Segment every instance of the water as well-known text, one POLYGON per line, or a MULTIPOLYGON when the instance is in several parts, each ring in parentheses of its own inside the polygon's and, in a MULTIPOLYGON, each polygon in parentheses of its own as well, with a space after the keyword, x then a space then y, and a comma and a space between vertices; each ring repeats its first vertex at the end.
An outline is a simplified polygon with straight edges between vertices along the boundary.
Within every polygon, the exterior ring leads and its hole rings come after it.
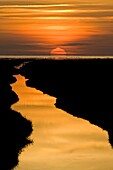
POLYGON ((39 56, 41 55, 36 56, 22 55, 10 55, 12 56, 8 55, 7 56, 5 55, 0 55, 0 59, 112 59, 113 57, 113 56, 84 56, 70 55, 43 55, 39 56))
POLYGON ((12 106, 13 109, 20 112, 25 117, 31 120, 33 124, 33 132, 30 138, 35 142, 23 150, 19 158, 20 161, 18 167, 16 167, 16 170, 27 170, 25 169, 34 170, 76 170, 74 169, 81 170, 113 170, 113 151, 108 141, 108 136, 107 132, 96 126, 91 124, 87 121, 79 118, 74 117, 67 113, 62 110, 58 109, 54 106, 56 99, 43 93, 43 92, 39 91, 34 88, 27 87, 25 84, 25 78, 17 74, 17 82, 12 85, 14 91, 18 94, 19 100, 17 103, 12 106))

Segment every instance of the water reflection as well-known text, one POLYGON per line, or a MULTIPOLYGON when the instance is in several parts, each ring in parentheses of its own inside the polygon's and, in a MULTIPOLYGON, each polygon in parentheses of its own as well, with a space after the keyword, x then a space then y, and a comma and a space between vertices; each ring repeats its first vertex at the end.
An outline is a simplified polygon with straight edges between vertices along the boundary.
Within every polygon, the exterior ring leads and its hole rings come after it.
POLYGON ((82 170, 82 169, 87 170, 91 170, 91 169, 95 170, 99 169, 100 170, 112 169, 113 165, 113 160, 112 162, 113 154, 110 145, 107 141, 108 136, 106 131, 103 131, 102 129, 90 124, 89 122, 79 118, 74 117, 59 109, 55 108, 54 104, 56 99, 45 94, 39 91, 34 88, 27 87, 25 84, 25 78, 19 75, 15 77, 19 80, 13 85, 13 89, 18 95, 20 99, 13 107, 16 110, 22 113, 26 118, 30 119, 33 123, 33 128, 34 130, 31 137, 34 141, 33 145, 30 145, 20 156, 20 165, 15 169, 20 170, 32 169, 37 170, 37 169, 42 170, 59 170, 63 169, 68 170, 70 169, 73 170, 77 169, 82 170))
POLYGON ((109 59, 104 59, 96 60, 85 59, 87 60, 39 60, 31 62, 26 65, 20 69, 21 74, 25 76, 28 79, 26 83, 27 86, 36 88, 51 96, 53 96, 57 98, 55 106, 73 115, 86 120, 108 132, 108 141, 113 148, 113 113, 112 115, 113 109, 113 103, 112 99, 113 93, 113 82, 111 78, 113 71, 113 60, 109 59))

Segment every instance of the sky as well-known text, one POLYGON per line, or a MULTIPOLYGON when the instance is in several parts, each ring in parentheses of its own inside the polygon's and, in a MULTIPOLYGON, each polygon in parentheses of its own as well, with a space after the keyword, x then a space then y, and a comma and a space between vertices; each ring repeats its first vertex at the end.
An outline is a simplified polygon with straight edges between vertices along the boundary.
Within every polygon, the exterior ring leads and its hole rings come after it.
POLYGON ((47 55, 51 54, 51 51, 55 49, 63 49, 67 54, 71 55, 102 56, 113 56, 113 2, 110 0, 91 0, 93 1, 85 0, 78 1, 74 0, 61 0, 56 2, 56 0, 28 0, 1 0, 0 3, 0 55, 47 55))
POLYGON ((109 170, 113 169, 113 150, 111 146, 108 141, 108 134, 107 132, 83 119, 75 117, 64 111, 55 107, 56 98, 50 96, 34 88, 27 87, 25 84, 25 78, 19 75, 16 75, 17 81, 16 83, 12 84, 12 89, 15 91, 19 98, 19 101, 12 106, 13 109, 19 112, 26 118, 32 121, 33 129, 32 135, 30 137, 34 142, 26 148, 25 147, 19 157, 19 164, 15 170, 27 170, 25 169, 34 170, 78 170, 109 170))

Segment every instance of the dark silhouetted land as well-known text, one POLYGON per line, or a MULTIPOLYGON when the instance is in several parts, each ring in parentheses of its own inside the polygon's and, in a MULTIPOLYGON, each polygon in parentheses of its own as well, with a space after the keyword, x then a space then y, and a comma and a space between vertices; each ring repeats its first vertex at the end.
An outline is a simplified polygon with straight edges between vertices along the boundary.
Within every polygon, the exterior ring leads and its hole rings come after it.
POLYGON ((32 123, 21 115, 21 114, 11 109, 11 105, 18 101, 19 100, 18 97, 14 91, 12 91, 10 84, 16 82, 16 80, 13 76, 14 74, 18 74, 17 70, 15 69, 14 68, 15 65, 21 63, 18 61, 0 60, 0 169, 3 170, 10 170, 14 168, 18 163, 18 157, 24 147, 31 143, 31 142, 28 138, 32 131, 32 123))

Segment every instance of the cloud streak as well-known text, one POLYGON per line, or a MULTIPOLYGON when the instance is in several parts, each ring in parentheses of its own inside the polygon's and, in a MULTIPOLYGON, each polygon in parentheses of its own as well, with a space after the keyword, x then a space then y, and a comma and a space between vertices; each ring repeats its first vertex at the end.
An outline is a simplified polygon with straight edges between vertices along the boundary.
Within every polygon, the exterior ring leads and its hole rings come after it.
POLYGON ((75 54, 78 48, 77 54, 84 54, 90 50, 90 44, 94 42, 92 46, 97 47, 98 51, 98 54, 103 54, 102 49, 103 51, 103 45, 105 48, 109 45, 110 50, 104 54, 108 54, 113 54, 113 50, 111 48, 112 39, 113 35, 113 3, 109 2, 103 3, 101 0, 90 3, 86 2, 85 0, 81 2, 77 2, 66 0, 65 2, 62 0, 61 4, 55 3, 51 0, 39 2, 33 1, 32 4, 30 0, 28 5, 25 1, 16 1, 14 4, 14 1, 10 2, 5 0, 4 3, 0 1, 0 20, 1 24, 0 33, 2 39, 0 39, 1 49, 1 54, 8 52, 11 53, 11 48, 12 50, 12 54, 16 53, 19 54, 23 52, 23 54, 49 54, 50 49, 54 48, 57 46, 61 45, 65 48, 69 48, 70 54, 75 54), (11 43, 15 46, 13 50, 10 43, 7 44, 12 35, 13 41, 18 43, 11 43), (6 46, 3 47, 2 41, 5 41, 6 46), (96 41, 98 40, 98 36, 102 38, 99 39, 100 45, 96 41), (18 36, 19 34, 21 38, 24 34, 24 37, 20 40, 18 36), (105 40, 106 36, 109 41, 107 43, 105 40), (29 40, 29 46, 27 43, 28 38, 29 40), (98 50, 98 46, 95 45, 98 44, 100 48, 98 50), (26 42, 24 40, 26 37, 26 42), (104 40, 104 45, 102 44, 104 40))

